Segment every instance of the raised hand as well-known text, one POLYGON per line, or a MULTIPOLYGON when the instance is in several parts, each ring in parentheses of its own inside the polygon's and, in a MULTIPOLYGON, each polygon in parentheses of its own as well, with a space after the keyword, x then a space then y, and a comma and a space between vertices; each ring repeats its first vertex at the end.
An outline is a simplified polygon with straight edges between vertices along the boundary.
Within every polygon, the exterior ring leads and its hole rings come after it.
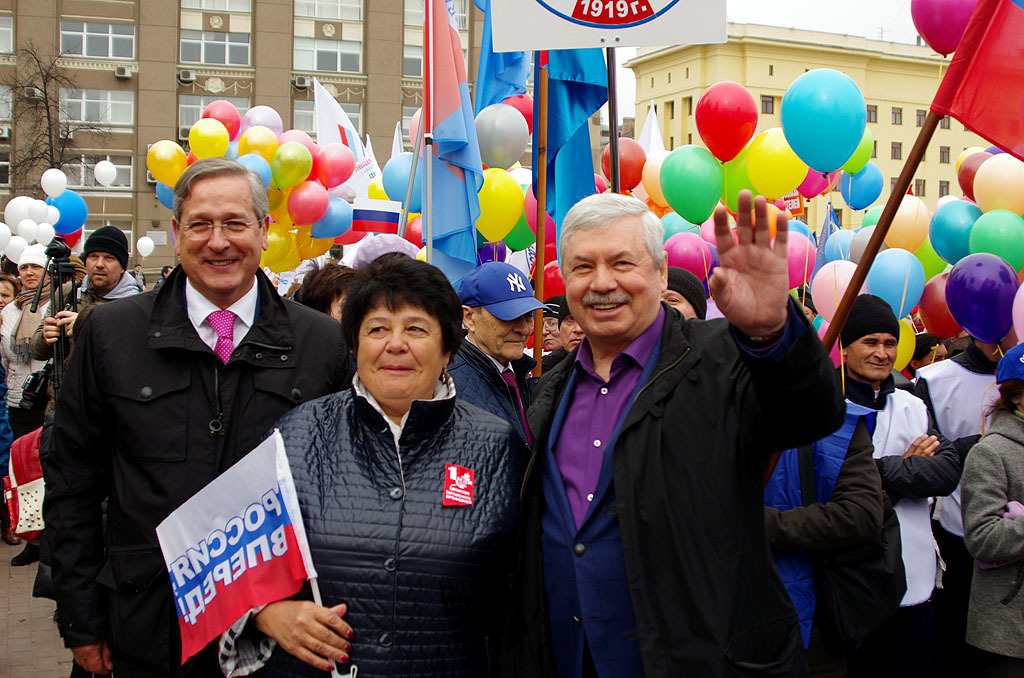
POLYGON ((771 247, 766 201, 761 195, 752 201, 756 223, 751 222, 751 192, 743 189, 738 196, 737 225, 738 243, 734 243, 729 227, 727 209, 720 205, 714 213, 715 232, 721 261, 710 281, 710 288, 717 306, 728 321, 747 337, 758 339, 770 339, 779 335, 785 326, 788 314, 787 220, 780 211, 776 219, 775 249, 771 247))

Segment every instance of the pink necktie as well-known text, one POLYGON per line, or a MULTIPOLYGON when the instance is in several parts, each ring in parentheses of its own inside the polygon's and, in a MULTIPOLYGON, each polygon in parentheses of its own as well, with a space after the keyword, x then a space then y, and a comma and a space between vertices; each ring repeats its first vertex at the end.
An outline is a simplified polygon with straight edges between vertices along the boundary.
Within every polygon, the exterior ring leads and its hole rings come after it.
POLYGON ((518 410, 525 431, 528 444, 532 446, 532 438, 528 424, 519 387, 518 386, 514 372, 510 370, 506 370, 501 373, 501 377, 514 392, 516 409, 518 410))
POLYGON ((233 329, 234 321, 236 316, 232 311, 226 310, 214 311, 208 315, 207 320, 210 325, 215 331, 218 338, 213 352, 226 364, 230 357, 234 347, 233 340, 233 329))

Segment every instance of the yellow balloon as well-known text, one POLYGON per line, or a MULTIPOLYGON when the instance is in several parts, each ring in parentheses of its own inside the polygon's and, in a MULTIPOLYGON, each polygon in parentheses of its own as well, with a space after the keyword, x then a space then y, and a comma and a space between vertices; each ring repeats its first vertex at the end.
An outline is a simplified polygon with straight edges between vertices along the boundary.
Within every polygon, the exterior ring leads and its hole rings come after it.
POLYGON ((187 166, 187 157, 185 151, 175 142, 168 140, 161 140, 151 145, 147 153, 147 168, 157 181, 173 187, 187 166))
POLYGON ((914 252, 924 243, 928 236, 931 216, 925 204, 920 198, 910 195, 905 195, 902 200, 885 239, 887 245, 904 249, 914 252))
POLYGON ((385 200, 389 200, 389 198, 383 187, 381 176, 378 176, 371 180, 368 190, 368 196, 370 199, 385 200))
POLYGON ((333 238, 323 239, 319 239, 311 237, 311 224, 298 227, 295 238, 297 251, 299 255, 302 259, 309 259, 317 257, 327 252, 334 243, 333 238))
POLYGON ((188 136, 190 149, 197 159, 217 157, 223 157, 227 150, 229 142, 229 134, 225 126, 218 120, 211 118, 201 118, 191 128, 188 136))
POLYGON ((302 260, 297 250, 295 237, 289 233, 287 250, 281 258, 269 264, 270 269, 275 273, 279 273, 293 270, 298 267, 302 260))
POLYGON ((416 258, 419 262, 420 261, 426 262, 426 248, 422 246, 418 252, 416 258))
POLYGON ((267 262, 266 265, 271 266, 284 257, 289 248, 289 243, 292 239, 291 234, 287 228, 281 224, 275 223, 270 225, 268 232, 268 247, 264 253, 264 258, 267 262))
POLYGON ((915 330, 911 321, 905 318, 899 321, 899 333, 896 358, 894 364, 894 368, 899 371, 903 370, 909 363, 913 356, 916 345, 915 330))
POLYGON ((239 137, 238 148, 239 155, 244 155, 250 153, 256 153, 260 155, 270 164, 279 145, 277 135, 270 129, 264 126, 253 126, 248 129, 239 137))
POLYGON ((962 161, 971 155, 975 153, 984 151, 985 149, 979 146, 971 147, 964 150, 958 157, 955 164, 955 172, 958 173, 961 165, 962 161))
POLYGON ((267 189, 268 205, 268 210, 272 213, 279 208, 282 204, 286 204, 287 192, 272 185, 267 189))
POLYGON ((288 212, 287 205, 287 199, 290 193, 290 189, 280 190, 283 199, 270 210, 270 215, 277 224, 286 224, 289 229, 293 228, 294 224, 288 212))
POLYGON ((667 207, 668 205, 661 188, 660 176, 662 164, 670 152, 664 151, 649 154, 643 167, 642 172, 642 183, 644 188, 647 192, 649 198, 657 205, 661 207, 667 207))
POLYGON ((975 200, 984 213, 993 210, 1007 210, 1019 215, 1024 213, 1024 162, 1007 153, 1000 153, 989 158, 978 168, 974 181, 974 190, 975 200))
POLYGON ((764 195, 769 201, 777 199, 796 189, 807 175, 808 168, 791 149, 784 136, 782 128, 777 127, 766 130, 755 137, 752 141, 747 152, 746 165, 747 174, 755 190, 764 195))
POLYGON ((505 169, 490 168, 484 171, 484 183, 478 195, 481 212, 476 222, 476 227, 487 242, 499 242, 512 230, 523 214, 524 202, 522 191, 517 181, 505 169))

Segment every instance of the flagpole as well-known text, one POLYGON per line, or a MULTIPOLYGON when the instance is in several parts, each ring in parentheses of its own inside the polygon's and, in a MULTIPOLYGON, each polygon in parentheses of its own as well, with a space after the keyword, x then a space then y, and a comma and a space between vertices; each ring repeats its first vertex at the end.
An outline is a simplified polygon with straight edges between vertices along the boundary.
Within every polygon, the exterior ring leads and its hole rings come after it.
POLYGON ((421 223, 423 227, 423 236, 425 247, 426 262, 433 264, 433 247, 432 190, 433 140, 432 133, 434 122, 434 82, 432 44, 434 29, 433 4, 434 0, 423 0, 426 14, 424 42, 424 104, 421 116, 421 132, 424 144, 425 176, 424 175, 425 192, 421 223))
POLYGON ((903 168, 892 190, 877 224, 824 337, 823 342, 827 352, 831 350, 847 318, 854 301, 865 281, 868 272, 887 234, 896 213, 908 189, 927 147, 942 116, 930 110, 903 168))
MULTIPOLYGON (((308 580, 310 584, 314 603, 319 607, 324 607, 318 583, 318 577, 310 577, 308 580)), ((332 678, 342 678, 341 674, 338 671, 337 666, 334 660, 329 659, 331 666, 331 674, 332 678)))
POLYGON ((404 238, 406 231, 409 211, 408 207, 411 202, 421 147, 422 147, 422 135, 417 135, 415 141, 413 153, 413 164, 407 184, 407 188, 398 226, 398 236, 404 238))
MULTIPOLYGON (((548 70, 546 62, 542 67, 538 68, 535 86, 538 114, 535 123, 537 127, 536 170, 535 196, 537 200, 536 215, 536 252, 534 268, 535 296, 542 304, 545 297, 544 282, 546 227, 547 146, 548 140, 548 70)), ((537 363, 534 374, 539 377, 542 373, 543 339, 543 310, 537 309, 534 313, 534 358, 537 363)), ((535 55, 536 59, 547 52, 539 52, 535 55)))
POLYGON ((617 108, 615 47, 607 47, 606 51, 608 87, 609 135, 610 173, 611 191, 617 194, 620 190, 619 161, 617 108))

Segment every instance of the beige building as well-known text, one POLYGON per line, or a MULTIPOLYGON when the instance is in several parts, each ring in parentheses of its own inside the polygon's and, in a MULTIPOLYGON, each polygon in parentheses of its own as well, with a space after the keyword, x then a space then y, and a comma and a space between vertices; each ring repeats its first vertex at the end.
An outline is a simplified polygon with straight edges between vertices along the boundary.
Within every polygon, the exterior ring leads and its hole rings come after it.
MULTIPOLYGON (((760 106, 758 132, 781 125, 781 100, 790 84, 806 70, 831 67, 850 76, 859 85, 867 104, 867 121, 876 141, 874 161, 887 181, 877 204, 884 204, 921 127, 947 62, 927 47, 874 40, 859 37, 748 24, 729 24, 727 44, 642 48, 626 65, 636 76, 636 120, 645 120, 650 102, 655 103, 667 149, 687 144, 702 144, 693 113, 704 90, 720 81, 736 81, 746 86, 760 106)), ((933 210, 938 199, 947 194, 962 195, 954 170, 957 157, 966 147, 990 145, 948 117, 941 121, 913 181, 913 191, 933 210)), ((837 189, 830 196, 845 228, 859 226, 863 213, 847 209, 837 189)), ((823 222, 827 196, 808 201, 806 220, 814 229, 823 222)))
MULTIPOLYGON (((313 132, 313 75, 336 97, 361 133, 372 136, 376 156, 382 166, 388 160, 396 121, 407 123, 421 103, 423 0, 222 0, 0 0, 0 204, 18 193, 44 197, 37 182, 43 170, 60 162, 69 178, 69 187, 83 194, 90 209, 85 234, 108 222, 124 230, 132 243, 145 234, 156 242, 155 252, 143 263, 152 280, 161 265, 174 263, 169 210, 160 205, 144 164, 148 145, 164 138, 186 143, 188 130, 211 100, 228 99, 243 112, 254 105, 270 105, 280 113, 285 127, 313 132), (110 159, 118 168, 117 180, 107 190, 96 184, 91 170, 102 159, 110 159)), ((470 0, 454 0, 471 80, 475 75, 483 17, 470 0)))

